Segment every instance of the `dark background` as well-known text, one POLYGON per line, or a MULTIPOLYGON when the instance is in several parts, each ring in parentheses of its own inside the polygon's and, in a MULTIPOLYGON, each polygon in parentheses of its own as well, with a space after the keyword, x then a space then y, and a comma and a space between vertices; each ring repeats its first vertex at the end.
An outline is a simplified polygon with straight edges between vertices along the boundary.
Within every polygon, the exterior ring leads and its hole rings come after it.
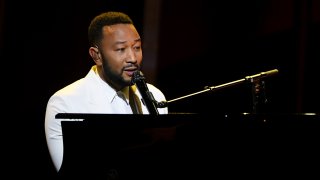
MULTIPOLYGON (((196 1, 168 0, 159 0, 159 9, 158 50, 156 66, 152 76, 147 73, 146 78, 164 92, 168 100, 179 97, 202 90, 204 86, 214 86, 240 79, 246 76, 274 69, 280 70, 277 75, 265 78, 269 113, 319 113, 319 108, 316 104, 320 99, 317 71, 320 57, 320 3, 316 0, 270 0, 226 1, 220 2, 200 0, 196 1)), ((17 176, 22 174, 43 177, 51 177, 54 173, 45 142, 44 129, 44 115, 47 101, 54 92, 72 82, 86 75, 93 63, 88 54, 87 28, 91 19, 100 12, 111 10, 125 11, 134 21, 138 30, 143 38, 144 18, 149 15, 143 0, 132 1, 126 0, 40 1, 18 1, 0 0, 0 41, 3 76, 2 88, 5 92, 3 99, 10 99, 4 105, 5 120, 10 122, 10 126, 4 128, 8 143, 8 166, 15 170, 10 175, 17 176)), ((250 84, 241 84, 214 92, 202 94, 168 104, 170 112, 190 112, 215 114, 251 112, 251 98, 250 84)))

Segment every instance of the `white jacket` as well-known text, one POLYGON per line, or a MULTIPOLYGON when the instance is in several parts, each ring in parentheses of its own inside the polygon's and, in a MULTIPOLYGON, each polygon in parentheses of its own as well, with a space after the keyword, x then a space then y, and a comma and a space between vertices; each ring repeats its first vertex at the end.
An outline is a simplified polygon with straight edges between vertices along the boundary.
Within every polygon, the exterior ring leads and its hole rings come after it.
MULTIPOLYGON (((93 66, 87 75, 83 78, 61 89, 51 96, 48 102, 45 117, 45 133, 50 156, 57 171, 59 170, 62 164, 63 156, 63 141, 61 123, 61 119, 56 119, 55 116, 58 113, 91 113, 114 114, 127 114, 133 113, 124 109, 128 107, 123 108, 120 106, 127 106, 124 101, 115 102, 115 98, 117 98, 117 92, 101 79, 94 71, 95 66, 93 66)), ((156 101, 166 101, 164 94, 159 89, 152 85, 147 83, 148 89, 153 95, 156 101)), ((159 114, 168 114, 168 108, 158 108, 159 114)), ((146 106, 141 102, 143 114, 149 114, 146 106)), ((141 95, 137 89, 133 88, 137 96, 141 99, 141 95)), ((62 120, 68 120, 67 118, 62 120)))

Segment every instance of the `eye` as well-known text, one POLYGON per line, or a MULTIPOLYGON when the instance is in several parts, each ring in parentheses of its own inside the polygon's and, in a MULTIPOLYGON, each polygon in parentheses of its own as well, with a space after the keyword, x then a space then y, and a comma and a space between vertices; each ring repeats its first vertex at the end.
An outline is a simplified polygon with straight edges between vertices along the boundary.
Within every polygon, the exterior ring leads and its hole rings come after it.
POLYGON ((141 46, 135 46, 134 49, 136 51, 140 51, 141 50, 141 46))
POLYGON ((125 48, 119 48, 115 50, 118 52, 124 52, 125 50, 125 48))

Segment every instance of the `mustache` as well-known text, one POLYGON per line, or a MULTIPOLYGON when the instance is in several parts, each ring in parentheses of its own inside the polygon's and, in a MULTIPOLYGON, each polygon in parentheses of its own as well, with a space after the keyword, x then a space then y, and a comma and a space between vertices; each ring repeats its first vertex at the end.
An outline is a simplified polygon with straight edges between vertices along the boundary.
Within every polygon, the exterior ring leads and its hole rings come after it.
POLYGON ((137 64, 129 64, 125 66, 124 65, 123 70, 140 70, 141 68, 141 66, 137 64))

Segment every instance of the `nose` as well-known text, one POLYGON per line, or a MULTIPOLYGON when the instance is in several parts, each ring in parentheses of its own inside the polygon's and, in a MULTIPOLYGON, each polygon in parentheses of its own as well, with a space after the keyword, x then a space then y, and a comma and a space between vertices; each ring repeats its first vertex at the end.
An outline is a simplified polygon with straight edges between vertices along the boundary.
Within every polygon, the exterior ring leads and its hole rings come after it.
POLYGON ((128 52, 127 58, 127 62, 134 63, 138 62, 137 61, 138 54, 137 56, 138 51, 137 53, 133 48, 130 48, 128 52))

